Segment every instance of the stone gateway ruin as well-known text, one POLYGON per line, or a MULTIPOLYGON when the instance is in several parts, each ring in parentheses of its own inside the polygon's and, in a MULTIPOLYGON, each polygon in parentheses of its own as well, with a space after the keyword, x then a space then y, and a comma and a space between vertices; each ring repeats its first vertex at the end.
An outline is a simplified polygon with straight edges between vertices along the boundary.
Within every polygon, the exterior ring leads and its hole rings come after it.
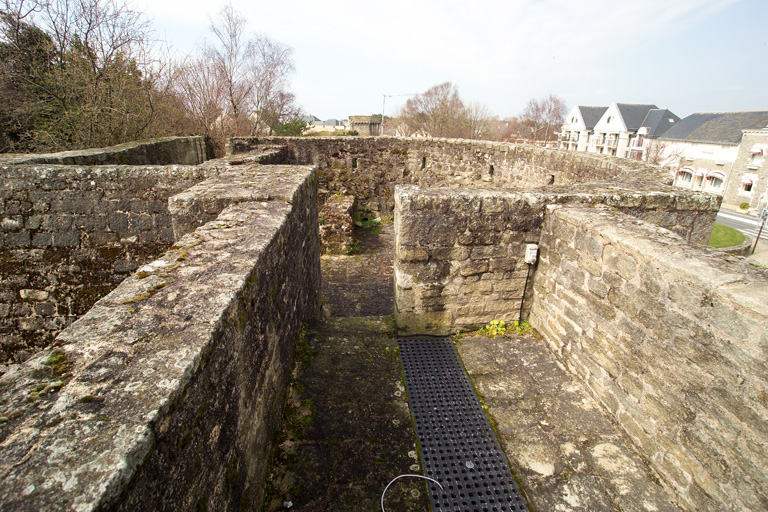
POLYGON ((322 316, 320 212, 337 203, 342 214, 369 218, 394 216, 394 318, 398 332, 444 334, 479 327, 499 318, 527 320, 541 334, 540 343, 587 389, 686 510, 760 510, 768 507, 768 275, 737 257, 726 257, 705 247, 720 203, 716 196, 673 188, 662 172, 637 162, 509 144, 459 140, 382 137, 232 138, 225 158, 207 161, 202 138, 180 138, 63 154, 6 157, 0 170, 0 358, 0 508, 4 510, 252 510, 261 508, 266 467, 279 425, 297 344, 306 321, 322 316), (537 257, 526 262, 527 246, 537 245, 537 257))

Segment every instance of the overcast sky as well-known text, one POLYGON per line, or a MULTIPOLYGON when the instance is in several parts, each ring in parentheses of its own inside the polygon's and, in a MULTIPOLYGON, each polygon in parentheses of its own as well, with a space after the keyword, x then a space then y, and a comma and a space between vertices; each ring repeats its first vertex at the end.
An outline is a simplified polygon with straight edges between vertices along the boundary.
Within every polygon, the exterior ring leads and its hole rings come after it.
MULTIPOLYGON (((552 93, 563 97, 569 105, 608 105, 612 102, 653 103, 684 117, 694 112, 768 110, 768 0, 550 0, 456 1, 390 0, 386 2, 335 0, 281 1, 233 0, 234 7, 248 19, 250 31, 263 33, 293 48, 296 70, 291 85, 303 110, 323 119, 382 112, 382 95, 421 92, 446 80, 455 83, 463 99, 484 103, 493 114, 503 117, 520 114, 528 99, 552 93)), ((134 0, 136 6, 150 17, 159 37, 165 37, 177 52, 190 53, 203 38, 210 38, 209 22, 225 2, 193 0, 134 0)), ((386 100, 386 114, 392 116, 407 97, 391 97, 386 100)))

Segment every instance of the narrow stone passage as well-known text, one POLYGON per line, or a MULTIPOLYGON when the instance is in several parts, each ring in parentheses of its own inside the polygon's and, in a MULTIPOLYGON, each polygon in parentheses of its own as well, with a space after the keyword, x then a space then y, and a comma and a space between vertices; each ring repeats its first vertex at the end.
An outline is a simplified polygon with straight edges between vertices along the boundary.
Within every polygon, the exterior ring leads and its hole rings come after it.
MULTIPOLYGON (((358 231, 357 255, 323 256, 322 264, 326 318, 313 326, 305 343, 300 347, 278 447, 268 481, 266 511, 287 510, 300 511, 379 511, 381 493, 390 480, 403 473, 423 474, 401 374, 397 343, 392 334, 391 316, 392 306, 392 224, 385 224, 373 230, 358 231)), ((540 338, 512 334, 506 337, 465 336, 455 344, 467 372, 488 411, 507 459, 532 512, 677 511, 674 496, 660 484, 647 464, 577 381, 559 365, 540 338)), ((388 491, 385 498, 386 512, 426 511, 431 509, 424 480, 400 479, 388 491)))
MULTIPOLYGON (((275 457, 275 464, 268 477, 267 511, 286 510, 287 502, 291 502, 291 511, 347 511, 352 512, 380 510, 379 500, 388 482, 400 474, 421 473, 410 415, 405 398, 395 340, 387 317, 327 318, 313 326, 308 340, 300 349, 297 368, 284 415, 282 431, 275 457)), ((400 479, 386 492, 385 503, 387 512, 410 512, 429 510, 424 482, 416 479, 400 479)))
POLYGON ((585 389, 562 368, 540 338, 514 335, 492 338, 472 336, 457 341, 456 347, 477 390, 482 396, 495 425, 501 443, 533 511, 582 511, 586 512, 631 511, 663 512, 680 510, 675 504, 675 497, 661 486, 651 470, 585 389))

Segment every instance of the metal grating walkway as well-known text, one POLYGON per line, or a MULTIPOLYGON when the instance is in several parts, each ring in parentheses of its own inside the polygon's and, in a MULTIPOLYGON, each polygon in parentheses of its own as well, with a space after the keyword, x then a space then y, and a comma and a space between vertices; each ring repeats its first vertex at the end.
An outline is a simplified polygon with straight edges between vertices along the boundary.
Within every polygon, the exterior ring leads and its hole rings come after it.
POLYGON ((400 337, 398 341, 410 408, 420 446, 425 475, 441 483, 443 490, 433 483, 428 482, 429 495, 432 506, 436 512, 492 512, 527 511, 526 501, 522 496, 512 475, 506 457, 484 412, 450 338, 446 337, 400 337))

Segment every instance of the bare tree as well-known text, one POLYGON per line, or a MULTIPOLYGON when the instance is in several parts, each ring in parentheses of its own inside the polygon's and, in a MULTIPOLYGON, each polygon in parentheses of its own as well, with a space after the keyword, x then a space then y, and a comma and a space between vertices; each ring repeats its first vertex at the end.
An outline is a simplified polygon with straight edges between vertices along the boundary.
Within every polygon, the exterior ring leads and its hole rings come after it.
POLYGON ((492 136, 494 124, 493 119, 486 106, 478 102, 472 102, 466 106, 466 121, 468 138, 479 140, 488 140, 493 138, 492 136))
POLYGON ((270 133, 273 127, 297 116, 299 111, 295 104, 295 98, 289 89, 289 78, 294 70, 291 48, 260 34, 247 35, 247 20, 228 3, 211 22, 211 29, 215 37, 212 42, 206 42, 197 56, 190 57, 179 66, 177 90, 187 106, 199 131, 212 137, 220 150, 226 138, 235 135, 257 135, 270 133))
POLYGON ((460 97, 456 86, 450 82, 444 82, 429 89, 423 93, 416 95, 409 99, 399 113, 400 123, 406 126, 409 134, 418 133, 436 137, 469 138, 473 139, 484 138, 488 137, 488 121, 490 117, 486 107, 478 103, 465 104, 460 97))
POLYGON ((158 134, 159 126, 169 126, 165 119, 170 114, 183 119, 183 110, 164 110, 161 116, 158 107, 169 104, 160 96, 170 91, 156 89, 156 62, 150 56, 153 45, 148 19, 120 0, 6 0, 3 6, 0 50, 4 70, 11 72, 2 74, 2 90, 21 98, 25 114, 31 125, 22 127, 4 123, 2 130, 14 150, 50 150, 108 145, 158 134))
POLYGON ((520 121, 527 129, 526 138, 533 140, 554 140, 567 114, 567 106, 563 98, 550 94, 541 99, 530 98, 523 112, 520 116, 520 121))

